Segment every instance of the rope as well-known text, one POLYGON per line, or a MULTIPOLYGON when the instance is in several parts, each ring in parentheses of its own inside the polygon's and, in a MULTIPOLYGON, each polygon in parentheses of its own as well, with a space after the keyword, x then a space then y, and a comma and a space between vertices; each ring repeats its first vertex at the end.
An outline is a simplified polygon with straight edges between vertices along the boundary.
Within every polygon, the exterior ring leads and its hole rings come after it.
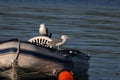
POLYGON ((16 69, 18 66, 18 60, 20 52, 20 41, 18 41, 18 45, 17 49, 16 56, 12 64, 12 75, 11 76, 12 80, 18 80, 17 70, 16 69))
POLYGON ((18 41, 18 46, 16 54, 17 54, 15 58, 14 63, 15 61, 17 65, 18 62, 18 58, 20 53, 20 41, 18 41))

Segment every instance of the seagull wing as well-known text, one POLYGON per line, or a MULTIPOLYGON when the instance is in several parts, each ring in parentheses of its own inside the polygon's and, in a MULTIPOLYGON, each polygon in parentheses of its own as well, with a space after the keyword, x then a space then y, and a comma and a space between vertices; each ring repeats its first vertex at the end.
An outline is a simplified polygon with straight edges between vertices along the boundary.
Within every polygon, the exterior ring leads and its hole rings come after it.
POLYGON ((48 28, 46 26, 46 36, 48 36, 48 28))
POLYGON ((58 43, 62 42, 62 39, 53 39, 50 43, 50 45, 54 46, 58 43))

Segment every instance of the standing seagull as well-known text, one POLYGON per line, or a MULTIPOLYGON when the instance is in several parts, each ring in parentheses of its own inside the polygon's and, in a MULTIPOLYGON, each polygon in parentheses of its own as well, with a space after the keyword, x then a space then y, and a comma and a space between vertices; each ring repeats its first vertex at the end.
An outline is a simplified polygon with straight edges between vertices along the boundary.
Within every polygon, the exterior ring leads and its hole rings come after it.
POLYGON ((44 26, 46 25, 42 23, 41 25, 40 23, 39 33, 40 31, 41 36, 46 36, 49 37, 50 37, 51 39, 52 33, 49 34, 49 36, 48 35, 48 30, 46 26, 44 26))
POLYGON ((41 36, 48 36, 48 30, 46 26, 45 28, 45 24, 40 24, 39 33, 40 31, 41 36))
POLYGON ((65 35, 62 35, 60 39, 55 39, 53 40, 49 43, 50 47, 57 46, 58 47, 58 51, 59 50, 61 46, 67 42, 67 40, 69 37, 65 35))

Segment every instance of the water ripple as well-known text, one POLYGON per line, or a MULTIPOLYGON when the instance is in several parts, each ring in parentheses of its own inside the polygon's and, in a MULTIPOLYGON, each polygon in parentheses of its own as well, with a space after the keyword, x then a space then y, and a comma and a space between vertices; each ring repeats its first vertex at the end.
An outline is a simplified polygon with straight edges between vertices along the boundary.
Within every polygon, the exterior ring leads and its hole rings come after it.
POLYGON ((17 38, 25 41, 34 36, 40 35, 39 34, 38 30, 40 22, 41 23, 45 23, 48 28, 53 34, 53 38, 60 37, 63 33, 71 37, 68 41, 67 45, 63 46, 66 47, 82 50, 81 51, 88 53, 91 53, 90 69, 88 73, 90 74, 90 80, 117 80, 120 78, 120 68, 119 70, 120 64, 119 60, 120 46, 120 36, 119 38, 120 30, 120 11, 119 9, 101 8, 76 8, 62 7, 50 6, 36 5, 36 6, 25 4, 27 5, 21 5, 15 6, 17 5, 12 6, 8 4, 5 5, 7 6, 2 6, 3 4, 0 7, 0 36, 0 40, 8 39, 13 38, 17 38))

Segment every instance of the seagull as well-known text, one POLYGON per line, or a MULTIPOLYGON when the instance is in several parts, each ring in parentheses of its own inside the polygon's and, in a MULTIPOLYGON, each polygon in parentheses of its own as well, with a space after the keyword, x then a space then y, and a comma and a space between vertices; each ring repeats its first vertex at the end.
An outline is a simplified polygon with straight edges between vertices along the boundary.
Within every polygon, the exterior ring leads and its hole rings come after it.
POLYGON ((40 24, 39 33, 40 31, 41 36, 47 36, 47 37, 51 38, 52 34, 53 33, 50 33, 48 37, 48 29, 45 25, 46 24, 41 23, 43 24, 40 24))
POLYGON ((49 43, 50 47, 57 46, 58 48, 58 50, 61 48, 59 47, 66 43, 68 38, 70 38, 66 35, 62 35, 60 39, 54 39, 50 42, 49 43))
POLYGON ((45 28, 45 24, 41 23, 43 24, 40 24, 39 33, 40 31, 41 36, 48 36, 48 30, 46 26, 45 28))

